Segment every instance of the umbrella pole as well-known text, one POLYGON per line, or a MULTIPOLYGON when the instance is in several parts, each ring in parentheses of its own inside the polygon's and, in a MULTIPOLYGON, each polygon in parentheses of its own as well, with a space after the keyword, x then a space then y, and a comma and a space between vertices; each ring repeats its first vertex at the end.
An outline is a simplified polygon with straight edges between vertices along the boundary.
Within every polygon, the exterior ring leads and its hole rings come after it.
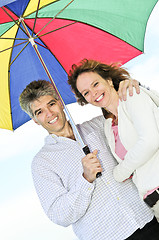
MULTIPOLYGON (((29 39, 29 40, 31 43, 41 63, 45 71, 53 85, 59 97, 59 98, 63 105, 67 115, 70 121, 70 123, 74 131, 76 140, 78 140, 78 141, 80 144, 83 150, 86 155, 90 153, 89 147, 86 145, 84 143, 81 137, 73 120, 71 115, 62 98, 53 80, 53 79, 50 74, 41 56, 37 48, 37 45, 35 43, 33 38, 29 39)), ((101 172, 99 172, 96 174, 96 178, 100 177, 102 175, 101 172)))
POLYGON ((76 139, 77 139, 83 149, 85 146, 85 145, 79 133, 78 132, 78 131, 71 115, 60 94, 51 75, 50 74, 50 73, 47 68, 41 56, 40 52, 39 52, 36 44, 35 43, 33 38, 29 39, 29 40, 31 43, 41 63, 49 79, 53 85, 54 88, 62 104, 69 119, 72 127, 74 131, 76 139))
MULTIPOLYGON (((35 43, 34 39, 30 34, 22 18, 21 21, 21 22, 26 32, 29 37, 29 40, 37 55, 47 75, 53 85, 54 88, 57 93, 58 96, 62 104, 69 119, 75 135, 75 137, 78 142, 86 155, 89 153, 90 153, 89 147, 86 145, 84 143, 79 133, 71 115, 62 98, 60 94, 52 77, 47 68, 39 51, 38 50, 37 45, 35 43)), ((98 172, 96 175, 97 178, 101 176, 102 175, 101 172, 98 172)))
POLYGON ((70 121, 70 123, 74 131, 75 137, 77 141, 78 139, 79 144, 80 144, 83 150, 86 146, 83 141, 80 135, 74 122, 72 117, 61 96, 51 75, 45 64, 39 51, 38 50, 37 45, 35 43, 34 39, 29 32, 23 20, 23 18, 22 17, 21 22, 22 24, 28 36, 29 36, 29 40, 37 55, 47 75, 49 79, 53 85, 54 88, 63 106, 68 117, 70 121))

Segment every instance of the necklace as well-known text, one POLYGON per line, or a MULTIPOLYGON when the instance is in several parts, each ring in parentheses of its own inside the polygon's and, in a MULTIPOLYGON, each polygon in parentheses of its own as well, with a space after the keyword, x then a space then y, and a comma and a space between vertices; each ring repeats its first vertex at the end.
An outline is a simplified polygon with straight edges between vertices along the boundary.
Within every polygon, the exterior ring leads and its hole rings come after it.
POLYGON ((116 118, 114 115, 113 121, 114 125, 118 125, 118 115, 116 118))

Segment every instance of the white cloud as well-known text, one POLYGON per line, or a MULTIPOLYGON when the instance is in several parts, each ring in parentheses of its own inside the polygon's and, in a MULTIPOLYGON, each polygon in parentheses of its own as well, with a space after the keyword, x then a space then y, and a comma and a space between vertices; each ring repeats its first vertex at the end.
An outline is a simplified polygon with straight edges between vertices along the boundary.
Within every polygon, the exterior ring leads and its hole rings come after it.
POLYGON ((159 57, 155 56, 151 56, 153 57, 147 57, 145 61, 144 60, 144 64, 141 62, 133 66, 132 65, 131 72, 133 77, 138 80, 143 84, 150 87, 151 88, 159 91, 159 70, 158 65, 159 61, 159 57))

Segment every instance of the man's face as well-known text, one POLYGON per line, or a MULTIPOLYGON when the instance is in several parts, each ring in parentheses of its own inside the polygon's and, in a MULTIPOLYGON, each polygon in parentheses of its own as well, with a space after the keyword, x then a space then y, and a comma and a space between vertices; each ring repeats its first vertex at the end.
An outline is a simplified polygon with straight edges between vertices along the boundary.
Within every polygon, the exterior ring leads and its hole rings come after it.
POLYGON ((60 101, 55 99, 51 96, 49 95, 45 95, 47 96, 42 96, 37 100, 33 101, 31 104, 31 108, 34 116, 33 119, 38 125, 40 125, 46 129, 50 134, 53 133, 59 136, 62 136, 64 131, 66 127, 66 118, 65 114, 63 110, 63 107, 60 101))

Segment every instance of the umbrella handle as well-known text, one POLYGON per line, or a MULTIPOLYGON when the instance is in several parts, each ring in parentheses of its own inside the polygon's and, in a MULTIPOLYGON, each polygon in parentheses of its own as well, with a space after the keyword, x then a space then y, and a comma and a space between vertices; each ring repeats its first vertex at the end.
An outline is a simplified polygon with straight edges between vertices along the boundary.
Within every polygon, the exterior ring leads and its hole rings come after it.
MULTIPOLYGON (((86 155, 90 153, 90 150, 88 146, 86 145, 87 146, 83 147, 83 150, 85 154, 86 155)), ((102 177, 102 173, 100 172, 99 172, 96 174, 96 178, 100 177, 101 175, 102 177)))

